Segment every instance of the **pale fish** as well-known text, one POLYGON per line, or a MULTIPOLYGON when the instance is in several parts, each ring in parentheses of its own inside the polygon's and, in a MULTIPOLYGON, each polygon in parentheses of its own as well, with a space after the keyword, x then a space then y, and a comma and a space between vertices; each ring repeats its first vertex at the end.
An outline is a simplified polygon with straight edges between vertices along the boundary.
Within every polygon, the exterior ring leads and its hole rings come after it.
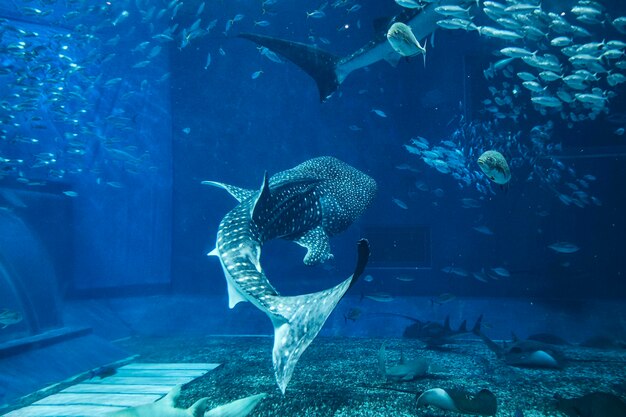
POLYGON ((402 7, 410 9, 414 9, 422 7, 417 1, 413 0, 395 0, 396 3, 402 7))
POLYGON ((494 267, 496 268, 491 268, 491 271, 499 276, 507 278, 510 277, 510 273, 506 268, 502 267, 494 267))
POLYGON ((480 225, 482 226, 477 226, 473 227, 473 230, 485 235, 494 235, 494 232, 488 227, 484 225, 480 225))
POLYGON ((508 183, 511 178, 511 174, 510 169, 506 160, 502 154, 493 150, 488 150, 481 155, 478 159, 478 164, 485 175, 492 181, 501 185, 508 183))
POLYGON ((547 246, 549 248, 559 253, 570 254, 570 253, 574 253, 580 250, 580 248, 576 245, 572 243, 563 241, 561 242, 557 242, 547 246))
POLYGON ((403 201, 397 198, 392 198, 392 202, 396 204, 399 207, 405 210, 409 209, 408 208, 408 205, 403 201))
POLYGON ((426 41, 422 47, 409 26, 400 22, 395 22, 389 29, 387 33, 387 40, 394 50, 399 54, 405 57, 409 57, 421 54, 424 54, 424 61, 425 63, 426 46, 426 41))

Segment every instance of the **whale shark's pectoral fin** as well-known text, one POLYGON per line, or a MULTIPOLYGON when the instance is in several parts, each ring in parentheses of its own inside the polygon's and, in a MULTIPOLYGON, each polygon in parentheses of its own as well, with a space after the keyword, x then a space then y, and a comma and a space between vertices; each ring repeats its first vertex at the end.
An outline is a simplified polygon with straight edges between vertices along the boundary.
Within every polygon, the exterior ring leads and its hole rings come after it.
POLYGON ((224 189, 227 191, 235 198, 240 202, 242 202, 253 196, 256 192, 256 190, 245 189, 240 187, 213 181, 202 181, 201 184, 208 185, 224 189))
MULTIPOLYGON (((240 302, 244 302, 248 301, 241 293, 237 288, 235 288, 229 277, 230 277, 228 270, 224 266, 223 262, 221 262, 224 273, 226 278, 228 294, 229 298, 229 308, 233 308, 240 302)), ((207 256, 215 256, 219 257, 220 255, 218 248, 217 247, 207 254, 207 256)), ((258 256, 256 259, 258 260, 258 256)))
POLYGON ((235 307, 238 303, 248 301, 233 285, 229 280, 227 280, 227 284, 229 300, 229 308, 231 309, 235 307))
POLYGON ((310 230, 300 238, 294 241, 307 249, 307 253, 305 256, 303 261, 305 265, 315 265, 324 262, 333 258, 330 248, 329 237, 321 226, 315 228, 310 230))

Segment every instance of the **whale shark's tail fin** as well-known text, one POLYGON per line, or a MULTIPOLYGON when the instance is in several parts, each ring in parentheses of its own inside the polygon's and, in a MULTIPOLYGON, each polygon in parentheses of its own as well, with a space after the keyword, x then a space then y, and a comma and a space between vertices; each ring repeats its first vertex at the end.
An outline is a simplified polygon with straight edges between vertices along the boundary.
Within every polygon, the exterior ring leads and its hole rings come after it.
POLYGON ((334 308, 348 289, 357 280, 364 269, 369 257, 369 244, 365 239, 358 242, 358 258, 354 274, 335 287, 315 293, 296 296, 271 296, 266 300, 270 306, 268 314, 272 320, 275 331, 273 353, 274 370, 277 382, 283 394, 291 378, 296 364, 302 354, 317 335, 334 308))
POLYGON ((250 40, 272 51, 280 54, 291 61, 302 69, 314 79, 317 85, 320 96, 322 102, 329 98, 336 90, 340 83, 336 73, 336 67, 339 60, 339 57, 315 47, 301 43, 265 36, 248 33, 240 33, 239 37, 250 40))

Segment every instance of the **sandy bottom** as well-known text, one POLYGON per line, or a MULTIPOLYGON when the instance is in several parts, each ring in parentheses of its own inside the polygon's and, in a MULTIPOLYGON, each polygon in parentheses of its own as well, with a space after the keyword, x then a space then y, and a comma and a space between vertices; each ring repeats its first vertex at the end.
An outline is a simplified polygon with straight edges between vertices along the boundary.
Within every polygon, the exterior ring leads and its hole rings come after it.
POLYGON ((459 387, 475 392, 484 388, 491 390, 498 399, 498 416, 513 416, 516 409, 520 409, 525 417, 562 415, 555 410, 553 397, 557 392, 564 397, 578 396, 595 391, 610 392, 624 397, 626 393, 626 351, 604 350, 568 346, 560 348, 569 360, 564 370, 533 370, 510 367, 502 363, 479 341, 463 341, 440 350, 427 350, 416 341, 403 339, 387 339, 388 364, 397 363, 402 349, 407 359, 424 358, 431 360, 437 372, 409 382, 385 383, 378 374, 377 355, 383 339, 317 338, 300 359, 284 397, 279 391, 274 380, 271 358, 272 339, 265 337, 219 337, 197 338, 133 338, 118 342, 120 346, 140 355, 141 362, 219 362, 225 365, 186 385, 180 398, 180 406, 187 407, 199 398, 207 396, 215 406, 246 396, 261 393, 269 394, 250 416, 294 417, 302 416, 344 417, 353 416, 450 416, 459 414, 428 408, 416 409, 416 393, 427 389, 459 387))

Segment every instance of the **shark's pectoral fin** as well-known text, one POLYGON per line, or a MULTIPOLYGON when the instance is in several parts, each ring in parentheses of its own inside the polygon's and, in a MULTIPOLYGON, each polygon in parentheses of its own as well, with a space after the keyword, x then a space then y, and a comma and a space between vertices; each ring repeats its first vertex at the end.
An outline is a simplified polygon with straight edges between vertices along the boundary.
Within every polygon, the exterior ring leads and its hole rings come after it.
POLYGON ((229 308, 234 308, 239 302, 243 302, 248 301, 234 285, 231 280, 229 271, 225 267, 217 247, 207 254, 207 256, 216 256, 220 258, 220 262, 222 266, 226 280, 229 299, 229 308))
POLYGON ((253 196, 256 192, 256 190, 245 189, 240 187, 238 187, 231 185, 213 181, 202 181, 201 184, 208 185, 224 189, 227 191, 235 198, 240 202, 242 202, 253 196))
POLYGON ((296 240, 296 243, 306 248, 307 248, 307 253, 304 258, 304 264, 309 265, 315 265, 324 262, 333 258, 333 256, 330 251, 329 237, 321 226, 319 226, 310 230, 302 237, 296 240))
POLYGON ((232 283, 227 278, 227 282, 229 301, 229 308, 231 309, 235 307, 238 303, 248 301, 240 292, 240 291, 236 289, 232 283))

